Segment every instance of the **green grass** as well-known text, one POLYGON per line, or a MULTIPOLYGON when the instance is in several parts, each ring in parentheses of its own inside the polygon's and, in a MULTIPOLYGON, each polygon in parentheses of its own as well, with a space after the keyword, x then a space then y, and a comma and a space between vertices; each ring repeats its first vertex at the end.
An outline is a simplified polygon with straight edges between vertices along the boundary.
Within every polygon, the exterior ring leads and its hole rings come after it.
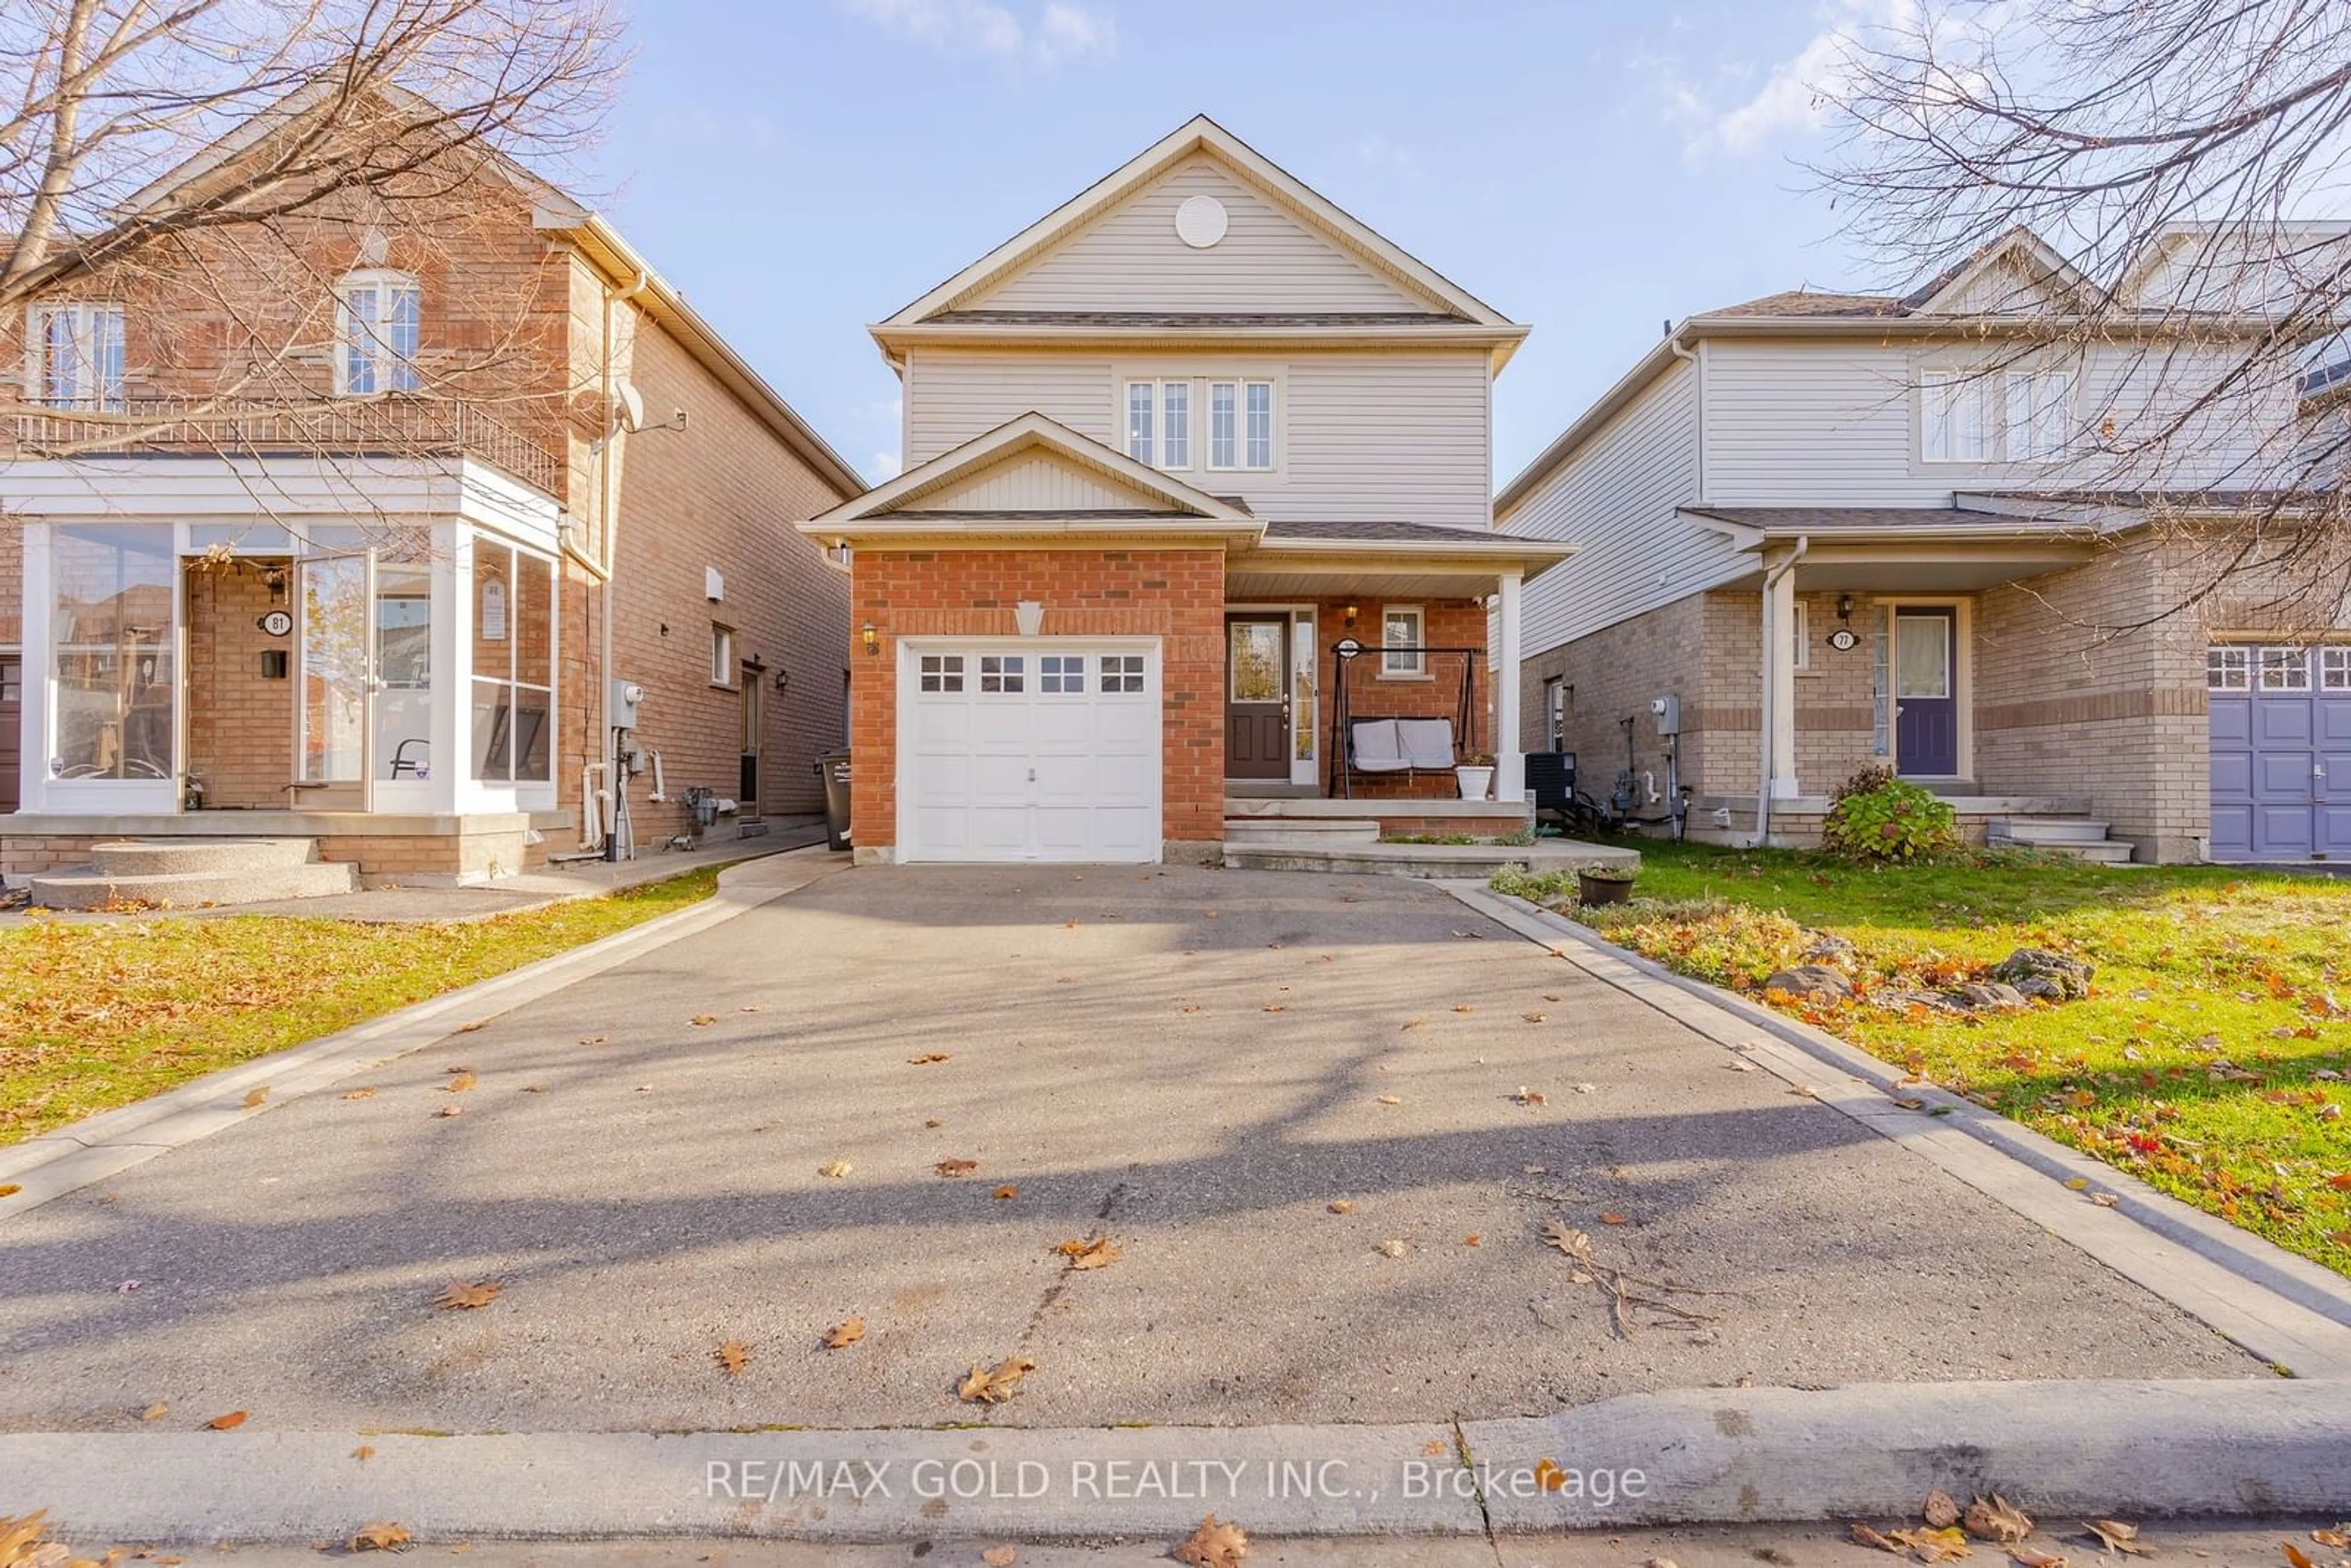
POLYGON ((0 932, 0 1015, 16 1020, 0 1041, 0 1146, 540 959, 699 902, 716 891, 717 869, 708 868, 635 889, 475 922, 399 925, 282 916, 161 917, 97 923, 39 918, 0 932))
MULTIPOLYGON (((1634 904, 1582 915, 1610 939, 1693 977, 1749 993, 2328 1267, 2351 1275, 2351 883, 2212 867, 2110 869, 2043 856, 1972 856, 1949 863, 1870 870, 1810 854, 1647 843, 1634 904), (2066 953, 2097 967, 2090 998, 2013 1013, 1958 1016, 1875 1004, 1871 995, 1899 989, 1945 990, 2027 945, 2066 953), (1822 931, 1852 940, 1855 1002, 1820 1007, 1761 988, 1772 969, 1797 962, 1822 931)), ((1573 896, 1573 880, 1502 874, 1496 887, 1554 905, 1573 896)))

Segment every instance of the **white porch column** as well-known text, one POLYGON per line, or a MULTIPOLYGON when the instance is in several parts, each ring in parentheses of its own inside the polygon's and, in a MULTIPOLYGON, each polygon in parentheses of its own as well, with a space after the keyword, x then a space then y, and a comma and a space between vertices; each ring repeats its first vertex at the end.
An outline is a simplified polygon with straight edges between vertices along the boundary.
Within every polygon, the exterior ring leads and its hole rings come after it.
POLYGON ((1500 574, 1493 687, 1495 710, 1496 800, 1517 801, 1524 800, 1524 756, 1522 748, 1520 685, 1521 571, 1514 569, 1500 574))
POLYGON ((1763 661, 1768 730, 1770 792, 1774 800, 1791 799, 1800 794, 1795 760, 1795 719, 1796 690, 1793 630, 1795 620, 1795 560, 1790 558, 1774 575, 1767 575, 1763 610, 1763 661))

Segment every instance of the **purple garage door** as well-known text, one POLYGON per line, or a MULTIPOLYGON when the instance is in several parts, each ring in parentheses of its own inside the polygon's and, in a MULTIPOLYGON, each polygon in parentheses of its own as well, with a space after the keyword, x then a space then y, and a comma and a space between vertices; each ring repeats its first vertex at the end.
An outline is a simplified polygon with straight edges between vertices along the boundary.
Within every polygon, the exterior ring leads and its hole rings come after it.
POLYGON ((2351 861, 2351 647, 2217 645, 2209 650, 2210 854, 2221 861, 2351 861))

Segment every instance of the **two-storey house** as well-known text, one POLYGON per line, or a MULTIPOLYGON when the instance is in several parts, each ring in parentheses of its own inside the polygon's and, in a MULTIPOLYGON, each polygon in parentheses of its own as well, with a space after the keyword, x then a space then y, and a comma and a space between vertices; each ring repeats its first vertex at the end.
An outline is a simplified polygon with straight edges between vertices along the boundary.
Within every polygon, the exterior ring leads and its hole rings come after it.
MULTIPOLYGON (((862 491, 857 475, 605 220, 516 168, 469 159, 466 177, 398 204, 354 195, 268 225, 202 228, 117 267, 69 269, 0 331, 0 357, 20 365, 0 399, 0 868, 14 881, 74 867, 107 840, 172 841, 99 855, 102 873, 59 895, 225 897, 204 883, 150 884, 137 872, 311 863, 290 884, 320 892, 366 879, 481 881, 559 854, 588 855, 820 805, 814 758, 844 738, 848 578, 789 525, 862 491)), ((156 182, 156 199, 208 178, 246 142, 235 140, 156 182)))
POLYGON ((2274 540, 2292 530, 2297 502, 2269 493, 2306 429, 2300 387, 2290 374, 2229 382, 2248 340, 2276 329, 2256 302, 2207 298, 2209 237, 2186 228, 2157 236, 2117 299, 2099 299, 2099 333, 2076 331, 2091 285, 2031 234, 2014 233, 1905 297, 1792 291, 1691 317, 1679 324, 1497 496, 1497 527, 1582 547, 1529 595, 1523 731, 1531 748, 1576 753, 1585 789, 1654 821, 1670 821, 1686 789, 1689 833, 1735 842, 1813 841, 1834 787, 1865 765, 1887 766, 1953 799, 1972 837, 2075 845, 2098 859, 2351 858, 2351 641, 2308 622, 2309 595, 2282 594, 2284 571, 2238 571, 2251 518, 2274 540))
POLYGON ((1515 713, 1520 585, 1567 550, 1489 531, 1489 387, 1525 331, 1205 119, 1197 119, 871 329, 904 387, 904 474, 802 528, 852 559, 853 817, 862 859, 1153 861, 1212 856, 1224 837, 1228 799, 1444 796, 1486 828, 1524 821, 1514 727, 1498 734, 1492 712, 1515 713), (1464 801, 1452 763, 1499 752, 1498 800, 1464 801))

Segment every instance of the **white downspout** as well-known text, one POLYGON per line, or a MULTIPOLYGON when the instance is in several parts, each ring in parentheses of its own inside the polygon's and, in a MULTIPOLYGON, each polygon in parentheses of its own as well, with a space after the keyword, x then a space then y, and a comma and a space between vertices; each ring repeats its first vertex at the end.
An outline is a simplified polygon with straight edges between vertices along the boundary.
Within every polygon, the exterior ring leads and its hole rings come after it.
POLYGON ((1762 651, 1762 695, 1760 741, 1760 782, 1753 845, 1756 849, 1768 846, 1771 801, 1774 779, 1777 681, 1774 669, 1775 660, 1790 655, 1784 645, 1787 629, 1777 625, 1772 611, 1775 586, 1803 559, 1809 549, 1809 535, 1800 535, 1787 557, 1775 567, 1767 568, 1761 593, 1762 651))
POLYGON ((625 787, 619 768, 611 719, 610 698, 612 668, 614 594, 611 579, 617 558, 615 536, 618 517, 612 497, 611 469, 615 433, 609 427, 614 393, 614 307, 630 303, 650 287, 650 275, 642 269, 629 287, 617 293, 606 287, 604 294, 600 378, 602 407, 609 425, 598 448, 598 528, 602 567, 600 576, 600 650, 595 695, 600 752, 609 787, 615 791, 614 820, 619 821, 617 791, 625 787))

